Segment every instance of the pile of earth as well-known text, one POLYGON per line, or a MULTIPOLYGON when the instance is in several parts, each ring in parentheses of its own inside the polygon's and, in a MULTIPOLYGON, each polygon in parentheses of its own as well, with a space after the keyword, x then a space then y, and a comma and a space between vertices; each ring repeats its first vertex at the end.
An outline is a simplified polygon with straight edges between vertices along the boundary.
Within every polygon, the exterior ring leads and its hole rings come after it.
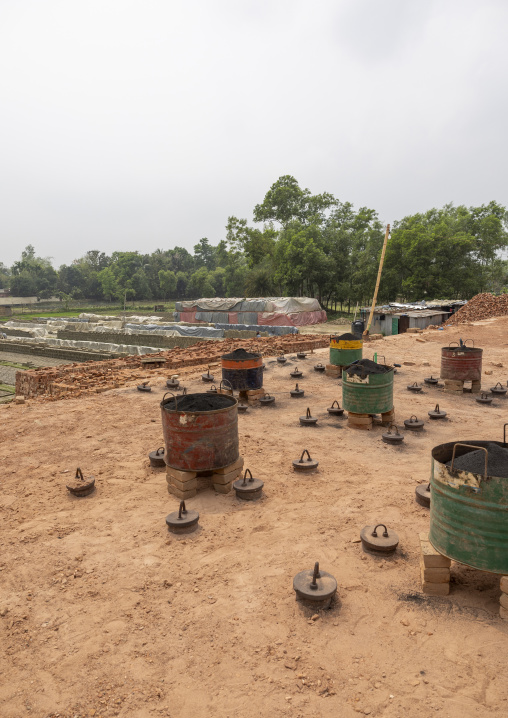
POLYGON ((226 360, 241 361, 257 359, 261 356, 259 353, 251 353, 242 348, 235 350, 228 354, 223 355, 222 358, 226 360))

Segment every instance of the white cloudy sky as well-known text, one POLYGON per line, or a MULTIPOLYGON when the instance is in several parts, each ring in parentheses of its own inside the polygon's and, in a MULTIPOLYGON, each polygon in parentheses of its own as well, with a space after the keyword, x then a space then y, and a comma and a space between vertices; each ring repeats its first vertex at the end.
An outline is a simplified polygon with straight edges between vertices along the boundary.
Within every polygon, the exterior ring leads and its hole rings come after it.
POLYGON ((480 204, 494 199, 507 205, 507 118, 508 0, 185 0, 0 0, 0 261, 10 265, 30 242, 41 256, 52 256, 56 265, 80 256, 88 249, 149 251, 180 245, 190 249, 204 235, 215 245, 223 236, 228 215, 252 218, 252 210, 279 175, 290 174, 314 192, 328 191, 344 201, 375 208, 384 222, 448 203, 480 204))

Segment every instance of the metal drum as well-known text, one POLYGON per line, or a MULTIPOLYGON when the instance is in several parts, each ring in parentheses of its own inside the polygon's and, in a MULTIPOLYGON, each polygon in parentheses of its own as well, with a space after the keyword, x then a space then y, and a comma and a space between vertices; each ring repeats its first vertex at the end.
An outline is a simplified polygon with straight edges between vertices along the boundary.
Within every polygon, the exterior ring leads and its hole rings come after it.
POLYGON ((228 381, 234 390, 242 391, 253 390, 261 388, 263 384, 263 363, 261 354, 250 353, 241 348, 221 357, 222 371, 222 379, 228 381))
POLYGON ((342 373, 342 386, 343 406, 346 411, 361 414, 382 414, 390 412, 393 408, 393 386, 394 378, 393 367, 389 367, 389 371, 381 374, 368 374, 363 378, 357 375, 349 376, 345 368, 342 373))
POLYGON ((329 353, 330 359, 330 364, 338 366, 346 366, 357 360, 362 358, 363 346, 363 341, 361 338, 347 339, 342 339, 338 336, 332 336, 330 339, 330 349, 329 353))
POLYGON ((161 403, 162 425, 165 444, 165 459, 168 466, 179 470, 196 472, 219 469, 233 464, 239 457, 237 399, 225 394, 196 393, 178 397, 165 395, 161 403), (199 408, 206 407, 204 411, 199 408))
POLYGON ((436 446, 432 451, 430 522, 429 539, 434 548, 440 553, 449 558, 478 569, 501 574, 508 574, 508 478, 488 475, 486 464, 482 461, 481 473, 471 473, 445 464, 477 449, 486 450, 486 460, 490 446, 491 458, 496 446, 507 450, 508 446, 505 442, 472 441, 468 440, 464 442, 452 442, 436 446))
POLYGON ((464 346, 452 346, 442 347, 441 352, 441 370, 440 375, 442 379, 461 381, 481 381, 482 363, 482 359, 483 349, 464 346))

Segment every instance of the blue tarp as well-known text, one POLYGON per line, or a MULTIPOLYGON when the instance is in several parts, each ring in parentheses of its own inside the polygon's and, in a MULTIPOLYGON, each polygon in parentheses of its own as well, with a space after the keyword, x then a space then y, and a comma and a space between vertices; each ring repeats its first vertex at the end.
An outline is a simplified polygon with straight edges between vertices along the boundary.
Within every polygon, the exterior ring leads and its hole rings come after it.
POLYGON ((257 325, 258 321, 258 312, 252 311, 243 311, 238 313, 237 317, 239 324, 257 325))

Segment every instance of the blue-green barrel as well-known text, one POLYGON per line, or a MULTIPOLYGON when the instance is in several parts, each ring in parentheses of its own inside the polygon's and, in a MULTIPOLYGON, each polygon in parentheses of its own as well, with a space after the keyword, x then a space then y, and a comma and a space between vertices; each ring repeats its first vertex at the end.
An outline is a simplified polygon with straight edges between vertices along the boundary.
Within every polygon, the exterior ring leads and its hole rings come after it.
MULTIPOLYGON (((429 540, 436 550, 449 558, 478 569, 501 574, 508 574, 508 478, 488 477, 486 481, 484 476, 463 471, 451 471, 446 464, 452 457, 453 448, 457 441, 435 446, 432 452, 430 523, 429 540)), ((473 441, 467 440, 465 444, 488 448, 488 443, 495 443, 502 447, 507 448, 502 442, 473 441)), ((456 446, 456 457, 472 450, 462 446, 456 446)))
POLYGON ((332 336, 330 340, 330 349, 329 353, 330 357, 330 364, 338 366, 346 366, 357 360, 362 358, 363 346, 363 339, 347 340, 342 340, 338 337, 334 337, 332 336))
POLYGON ((342 388, 343 406, 345 410, 360 414, 374 414, 390 412, 393 408, 393 368, 390 367, 390 371, 380 374, 367 374, 364 379, 357 375, 348 375, 345 369, 342 373, 342 388))

